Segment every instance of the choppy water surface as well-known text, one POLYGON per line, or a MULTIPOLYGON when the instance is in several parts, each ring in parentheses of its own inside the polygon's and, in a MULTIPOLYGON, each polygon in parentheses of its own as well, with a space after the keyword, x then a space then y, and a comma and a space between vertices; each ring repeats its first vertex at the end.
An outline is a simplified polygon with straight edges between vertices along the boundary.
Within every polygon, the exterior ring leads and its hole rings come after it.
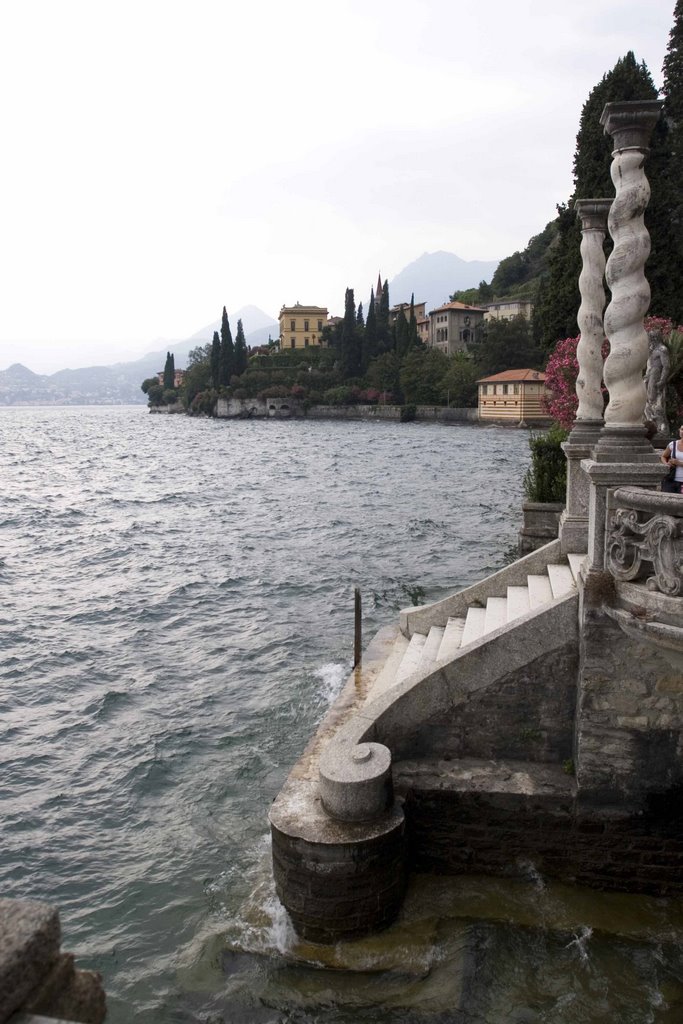
POLYGON ((328 951, 297 945, 271 890, 266 817, 269 804, 344 679, 352 646, 352 588, 363 590, 366 637, 414 599, 433 600, 499 566, 520 525, 521 479, 528 460, 527 435, 509 430, 386 424, 217 422, 148 415, 144 409, 9 409, 0 413, 0 798, 1 802, 0 889, 4 894, 50 899, 61 907, 65 946, 105 976, 112 1022, 421 1022, 491 1024, 680 1021, 683 1017, 681 904, 619 896, 606 897, 546 884, 528 864, 527 880, 415 881, 403 919, 384 936, 328 951))

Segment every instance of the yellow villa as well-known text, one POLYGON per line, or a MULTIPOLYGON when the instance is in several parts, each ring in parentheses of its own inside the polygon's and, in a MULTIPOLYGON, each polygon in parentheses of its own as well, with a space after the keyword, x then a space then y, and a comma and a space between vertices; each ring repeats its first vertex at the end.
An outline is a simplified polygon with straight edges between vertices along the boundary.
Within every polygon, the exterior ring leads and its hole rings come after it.
POLYGON ((513 423, 547 421, 550 417, 544 407, 543 400, 546 393, 544 372, 528 369, 507 370, 478 380, 479 394, 478 405, 479 419, 513 423))
POLYGON ((328 308, 313 306, 304 306, 297 302, 293 307, 282 306, 279 316, 279 342, 281 351, 311 347, 320 346, 322 329, 328 322, 328 308))

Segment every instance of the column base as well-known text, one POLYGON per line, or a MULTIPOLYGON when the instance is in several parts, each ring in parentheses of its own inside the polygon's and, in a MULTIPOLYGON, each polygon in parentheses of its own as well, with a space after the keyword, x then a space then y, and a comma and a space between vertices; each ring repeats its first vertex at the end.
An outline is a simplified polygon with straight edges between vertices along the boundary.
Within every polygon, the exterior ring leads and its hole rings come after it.
POLYGON ((600 434, 599 439, 595 447, 593 457, 596 462, 622 464, 639 463, 652 461, 655 456, 654 450, 646 435, 644 424, 605 424, 600 434))

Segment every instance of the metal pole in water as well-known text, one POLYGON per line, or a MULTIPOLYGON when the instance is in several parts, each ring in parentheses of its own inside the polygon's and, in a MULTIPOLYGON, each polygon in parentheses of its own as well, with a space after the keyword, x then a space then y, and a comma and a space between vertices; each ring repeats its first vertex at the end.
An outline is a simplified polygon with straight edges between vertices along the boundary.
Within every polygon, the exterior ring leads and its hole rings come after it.
POLYGON ((362 642, 362 611, 361 594, 360 590, 357 586, 354 590, 354 658, 353 667, 358 666, 361 660, 362 642))

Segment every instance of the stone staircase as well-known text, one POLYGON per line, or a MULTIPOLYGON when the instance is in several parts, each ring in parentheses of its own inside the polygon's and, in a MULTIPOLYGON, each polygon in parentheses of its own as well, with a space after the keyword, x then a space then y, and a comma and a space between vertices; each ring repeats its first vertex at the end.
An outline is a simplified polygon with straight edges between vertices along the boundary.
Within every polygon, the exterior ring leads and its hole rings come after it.
POLYGON ((413 630, 409 638, 402 633, 397 637, 386 661, 371 689, 369 696, 371 700, 411 677, 424 678, 437 668, 453 660, 462 650, 485 636, 542 607, 576 590, 579 571, 585 555, 569 554, 565 561, 548 564, 544 572, 530 573, 526 576, 526 584, 507 585, 504 595, 488 596, 486 600, 469 605, 463 615, 448 616, 445 625, 433 625, 426 631, 413 630))

